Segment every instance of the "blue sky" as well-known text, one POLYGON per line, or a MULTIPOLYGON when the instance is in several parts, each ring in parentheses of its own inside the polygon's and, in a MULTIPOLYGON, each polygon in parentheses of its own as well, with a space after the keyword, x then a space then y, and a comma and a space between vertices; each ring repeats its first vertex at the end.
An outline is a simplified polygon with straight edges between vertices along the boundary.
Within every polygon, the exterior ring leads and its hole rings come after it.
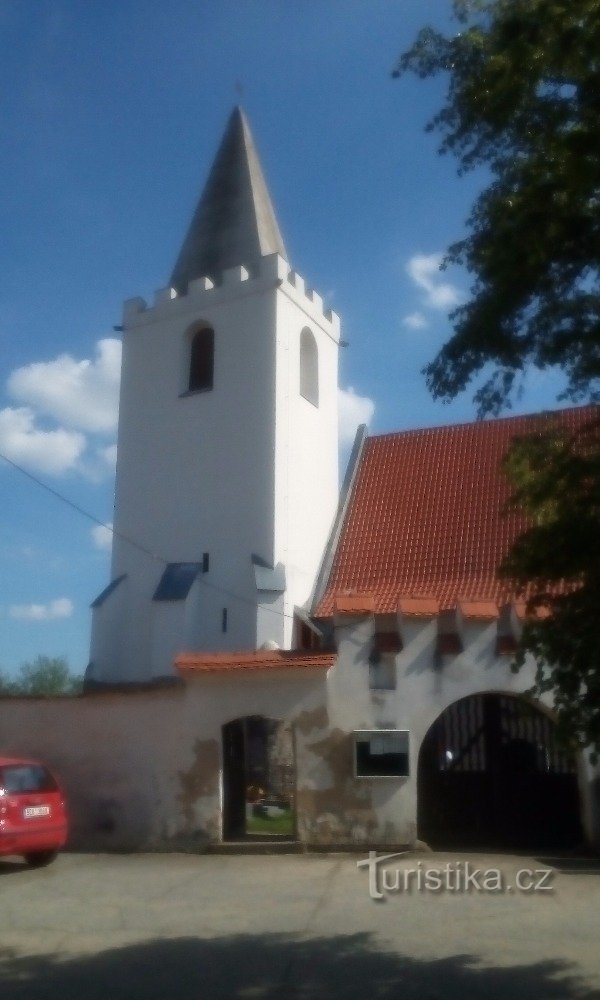
MULTIPOLYGON (((448 29, 449 0, 277 0, 172 0, 167 5, 129 0, 0 0, 0 29, 4 44, 0 68, 3 117, 0 266, 0 451, 103 522, 112 519, 119 347, 112 325, 120 323, 122 300, 137 294, 149 298, 167 279, 232 106, 240 100, 248 116, 293 265, 341 316, 345 341, 340 374, 343 435, 348 440, 358 419, 369 419, 372 433, 473 419, 471 392, 446 407, 429 399, 420 370, 449 335, 448 310, 468 293, 468 277, 457 270, 439 273, 440 254, 463 233, 469 206, 485 178, 474 175, 459 180, 453 160, 436 155, 437 137, 425 134, 424 125, 443 99, 444 81, 392 80, 390 74, 399 54, 425 22, 448 29)), ((67 656, 72 670, 81 673, 87 664, 91 601, 109 580, 107 534, 5 463, 0 461, 0 668, 9 673, 38 654, 67 656)), ((554 405, 553 380, 537 376, 519 403, 521 413, 554 405)))

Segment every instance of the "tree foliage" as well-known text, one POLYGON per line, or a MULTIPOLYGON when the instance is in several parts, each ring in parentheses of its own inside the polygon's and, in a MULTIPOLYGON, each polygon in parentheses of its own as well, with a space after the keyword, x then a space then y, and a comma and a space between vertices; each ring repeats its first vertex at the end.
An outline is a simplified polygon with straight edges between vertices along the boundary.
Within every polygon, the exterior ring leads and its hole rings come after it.
MULTIPOLYGON (((460 173, 485 167, 489 181, 472 206, 465 237, 450 247, 445 262, 461 264, 472 274, 471 298, 452 313, 453 334, 423 372, 433 397, 449 401, 476 381, 474 399, 479 417, 495 415, 514 400, 528 367, 560 369, 566 386, 560 398, 576 402, 600 401, 600 0, 453 0, 453 12, 460 30, 451 38, 425 27, 401 58, 394 76, 410 70, 423 78, 446 72, 449 82, 445 103, 427 127, 442 134, 440 151, 457 157, 460 173)), ((532 526, 516 542, 499 571, 528 596, 531 615, 525 626, 516 668, 532 653, 537 668, 535 693, 552 690, 562 731, 580 744, 600 748, 600 437, 597 417, 588 428, 573 437, 555 426, 514 443, 504 466, 515 488, 511 503, 528 512, 532 526)))
POLYGON ((82 686, 82 678, 76 675, 71 674, 67 661, 61 657, 55 658, 39 655, 35 660, 23 663, 20 667, 16 677, 10 677, 0 674, 0 694, 15 696, 23 695, 47 697, 57 695, 74 695, 80 693, 82 686))
POLYGON ((533 654, 536 666, 536 693, 553 692, 556 711, 565 742, 600 747, 600 421, 592 419, 576 434, 568 434, 561 425, 549 419, 546 427, 537 434, 515 440, 503 463, 515 490, 508 506, 527 511, 532 524, 515 542, 500 568, 500 573, 529 595, 528 608, 531 616, 526 620, 515 667, 519 669, 523 664, 527 653, 533 654))
POLYGON ((450 248, 446 261, 464 265, 474 277, 471 300, 453 312, 454 334, 424 372, 434 397, 450 400, 490 363, 494 368, 474 395, 480 415, 497 413, 514 395, 526 366, 559 366, 566 375, 565 399, 600 399, 600 160, 600 0, 454 0, 453 9, 462 31, 450 39, 426 27, 401 59, 397 73, 411 70, 424 77, 447 71, 450 83, 445 105, 427 126, 442 133, 441 151, 455 154, 462 172, 484 165, 493 178, 475 202, 468 223, 469 234, 450 248))

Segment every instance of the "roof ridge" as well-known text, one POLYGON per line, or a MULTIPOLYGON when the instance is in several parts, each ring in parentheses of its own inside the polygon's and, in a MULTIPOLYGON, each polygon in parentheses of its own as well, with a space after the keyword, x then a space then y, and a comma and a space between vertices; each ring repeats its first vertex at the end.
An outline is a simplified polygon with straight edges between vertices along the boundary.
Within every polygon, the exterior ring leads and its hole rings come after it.
POLYGON ((442 430, 457 430, 468 427, 488 426, 492 424, 500 424, 512 421, 532 419, 536 417, 558 416, 573 412, 581 412, 587 409, 600 411, 600 403, 587 403, 579 405, 535 411, 521 414, 508 414, 498 417, 481 418, 470 421, 463 421, 456 423, 438 424, 395 431, 388 431, 377 434, 371 434, 365 439, 369 442, 376 440, 390 439, 442 430))

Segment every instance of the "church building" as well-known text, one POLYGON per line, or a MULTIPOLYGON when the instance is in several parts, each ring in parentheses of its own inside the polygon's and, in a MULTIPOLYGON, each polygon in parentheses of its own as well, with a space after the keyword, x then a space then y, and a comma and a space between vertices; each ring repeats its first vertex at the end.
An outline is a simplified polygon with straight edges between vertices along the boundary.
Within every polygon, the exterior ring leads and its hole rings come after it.
MULTIPOLYGON (((520 513, 503 511, 510 489, 499 465, 514 436, 535 431, 547 417, 524 416, 372 436, 359 429, 341 490, 338 484, 337 383, 340 321, 290 263, 246 118, 238 108, 231 117, 167 285, 148 303, 137 297, 125 302, 113 551, 110 582, 94 603, 90 661, 83 698, 0 707, 5 750, 42 754, 60 775, 72 806, 74 842, 98 848, 173 846, 200 849, 251 840, 299 848, 402 846, 528 848, 569 848, 600 840, 600 777, 585 753, 570 757, 557 742, 550 694, 538 701, 526 695, 536 673, 530 661, 516 674, 511 669, 526 609, 495 575, 499 562, 527 523, 520 513)), ((591 418, 593 409, 584 407, 558 411, 552 418, 573 431, 591 418)))

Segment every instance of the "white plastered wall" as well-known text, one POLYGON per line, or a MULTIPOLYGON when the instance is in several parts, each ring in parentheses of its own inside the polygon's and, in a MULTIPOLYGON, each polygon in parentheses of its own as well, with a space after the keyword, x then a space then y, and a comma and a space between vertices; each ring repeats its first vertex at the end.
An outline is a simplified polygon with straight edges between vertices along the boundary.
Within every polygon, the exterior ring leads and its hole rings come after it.
POLYGON ((139 681, 172 673, 171 641, 159 634, 157 621, 164 618, 168 632, 178 615, 152 611, 152 597, 167 562, 202 562, 203 553, 209 553, 209 572, 203 577, 195 624, 187 608, 184 640, 206 650, 255 648, 268 639, 290 646, 293 606, 308 599, 337 502, 337 354, 340 324, 335 314, 325 313, 317 293, 306 293, 302 279, 290 273, 287 263, 276 254, 263 258, 257 271, 251 274, 239 267, 225 272, 218 287, 203 278, 191 283, 187 294, 179 297, 170 289, 160 291, 152 308, 136 298, 125 305, 112 579, 127 573, 127 588, 119 588, 108 602, 121 605, 109 636, 102 611, 95 616, 93 649, 94 678, 106 681, 139 681), (202 324, 215 330, 214 383, 211 391, 187 393, 190 336, 202 324), (299 395, 298 343, 304 325, 312 328, 319 346, 320 401, 317 409, 299 395), (287 593, 257 591, 252 554, 272 565, 282 561, 286 569, 287 593), (223 631, 223 608, 227 608, 227 631, 223 631))
MULTIPOLYGON (((193 289, 183 298, 170 300, 130 317, 124 338, 115 520, 117 530, 160 558, 154 560, 117 537, 113 555, 113 575, 130 574, 130 605, 119 670, 120 679, 143 679, 149 662, 159 667, 150 649, 149 613, 153 594, 166 562, 200 562, 207 551, 210 561, 203 607, 205 648, 253 646, 256 627, 252 611, 253 577, 249 554, 256 548, 269 551, 273 503, 272 432, 274 349, 272 338, 258 333, 271 329, 274 321, 273 279, 269 276, 249 282, 239 273, 225 276, 223 287, 213 290, 193 289), (190 332, 201 321, 215 329, 214 389, 186 395, 185 371, 190 332), (219 588, 239 594, 242 600, 228 610, 228 634, 221 631, 222 609, 230 600, 219 588)), ((162 673, 168 673, 171 665, 165 662, 162 673)))
MULTIPOLYGON (((364 850, 373 845, 413 843, 416 836, 417 755, 428 728, 445 708, 464 696, 485 691, 521 692, 532 682, 531 670, 513 676, 506 658, 495 657, 487 625, 473 625, 464 655, 446 659, 440 669, 433 670, 433 623, 410 623, 405 630, 405 649, 397 656, 398 682, 395 692, 370 692, 368 685, 368 658, 373 624, 367 620, 338 628, 339 658, 329 672, 322 668, 201 674, 169 689, 57 699, 0 699, 0 742, 6 755, 25 755, 43 759, 58 772, 70 801, 74 844, 101 849, 170 846, 198 849, 222 837, 222 726, 233 719, 253 715, 287 721, 292 725, 296 755, 298 836, 303 843, 319 845, 352 844, 364 850), (353 772, 353 732, 383 726, 410 731, 410 778, 356 779, 353 772)), ((587 839, 600 845, 600 772, 582 761, 581 786, 587 839)))
MULTIPOLYGON (((437 662, 435 651, 438 622, 434 619, 406 619, 402 621, 403 650, 395 656, 397 684, 395 690, 370 690, 369 685, 369 656, 375 625, 372 616, 359 619, 337 621, 338 662, 328 677, 329 730, 351 735, 355 730, 389 728, 409 731, 410 774, 409 778, 361 779, 360 783, 366 802, 364 806, 375 814, 376 821, 371 830, 371 839, 378 842, 411 843, 417 836, 417 774, 419 751, 429 728, 444 710, 465 696, 488 692, 515 694, 524 692, 533 685, 534 665, 530 661, 516 674, 511 671, 511 657, 496 655, 496 622, 464 622, 461 629, 464 651, 457 655, 445 655, 437 662)), ((586 755, 579 760, 579 780, 582 809, 582 821, 587 838, 592 841, 600 836, 600 804, 594 791, 600 784, 598 772, 591 767, 586 755)), ((339 816, 337 839, 352 839, 339 816)), ((552 706, 551 696, 544 696, 542 704, 549 710, 552 706)))
POLYGON ((275 559, 286 566, 285 620, 281 644, 290 647, 294 605, 303 606, 310 598, 337 507, 338 499, 338 363, 340 330, 338 316, 324 312, 321 298, 314 292, 306 290, 302 278, 293 272, 279 290, 277 302, 277 397, 275 485, 276 510, 275 525, 275 559), (315 339, 318 356, 318 406, 303 397, 300 391, 300 342, 303 329, 310 330, 315 339))
POLYGON ((203 676, 172 688, 126 693, 97 693, 78 698, 0 699, 0 742, 6 756, 24 755, 44 760, 55 772, 66 792, 70 814, 71 845, 99 849, 148 849, 161 846, 197 850, 222 837, 222 727, 226 722, 253 714, 276 720, 291 720, 317 709, 325 700, 325 671, 318 668, 300 671, 257 671, 203 676))

